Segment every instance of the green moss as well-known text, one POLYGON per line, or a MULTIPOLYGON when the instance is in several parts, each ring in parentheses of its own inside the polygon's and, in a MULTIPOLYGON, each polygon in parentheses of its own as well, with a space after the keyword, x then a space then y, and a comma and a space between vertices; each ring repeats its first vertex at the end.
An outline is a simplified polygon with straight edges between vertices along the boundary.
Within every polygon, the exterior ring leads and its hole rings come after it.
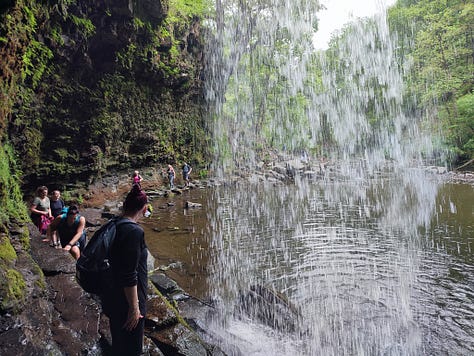
POLYGON ((25 300, 26 283, 22 275, 17 271, 13 269, 6 269, 5 271, 1 272, 2 276, 0 284, 0 307, 2 311, 10 310, 17 311, 21 308, 25 300))
POLYGON ((169 300, 153 285, 154 284, 150 282, 149 284, 149 288, 152 289, 153 293, 160 297, 168 308, 173 311, 179 323, 186 327, 187 328, 192 331, 194 331, 180 314, 177 308, 177 307, 176 303, 175 305, 171 304, 169 300))
POLYGON ((9 240, 6 234, 3 234, 0 238, 0 312, 11 311, 17 311, 21 306, 25 298, 25 293, 26 285, 23 276, 17 271, 12 268, 17 257, 16 253, 9 240))
POLYGON ((45 290, 47 286, 46 283, 43 271, 42 270, 39 266, 39 265, 32 261, 33 263, 34 269, 33 271, 36 276, 39 276, 38 280, 35 281, 36 286, 40 289, 43 290, 45 290))
POLYGON ((7 236, 6 235, 2 235, 1 237, 0 235, 0 260, 3 265, 5 265, 9 266, 16 260, 17 256, 17 255, 7 236))
POLYGON ((20 237, 19 235, 19 240, 23 249, 23 250, 27 251, 31 248, 30 243, 31 242, 29 232, 27 228, 25 226, 22 230, 20 237))

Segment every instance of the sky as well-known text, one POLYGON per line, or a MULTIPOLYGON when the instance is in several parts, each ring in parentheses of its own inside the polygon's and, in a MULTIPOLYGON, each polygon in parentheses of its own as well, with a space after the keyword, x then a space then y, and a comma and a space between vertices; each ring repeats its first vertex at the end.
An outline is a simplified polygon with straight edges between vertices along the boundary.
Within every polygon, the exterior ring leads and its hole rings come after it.
POLYGON ((314 38, 314 44, 317 49, 326 49, 332 33, 336 30, 340 29, 347 23, 357 18, 370 16, 380 12, 386 7, 394 4, 396 0, 321 0, 321 3, 327 8, 318 13, 319 25, 319 29, 314 38))

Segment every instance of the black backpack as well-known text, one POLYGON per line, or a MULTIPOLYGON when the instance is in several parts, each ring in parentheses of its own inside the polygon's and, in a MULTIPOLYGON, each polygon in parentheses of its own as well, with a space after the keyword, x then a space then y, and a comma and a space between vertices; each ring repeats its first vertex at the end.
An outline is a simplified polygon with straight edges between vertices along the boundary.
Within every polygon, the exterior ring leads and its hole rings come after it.
POLYGON ((112 270, 109 261, 110 255, 110 249, 114 241, 116 233, 116 227, 124 223, 131 223, 126 219, 113 218, 96 231, 87 244, 76 263, 76 279, 79 284, 86 292, 99 295, 103 295, 106 291, 110 291, 113 285, 112 276, 112 270))

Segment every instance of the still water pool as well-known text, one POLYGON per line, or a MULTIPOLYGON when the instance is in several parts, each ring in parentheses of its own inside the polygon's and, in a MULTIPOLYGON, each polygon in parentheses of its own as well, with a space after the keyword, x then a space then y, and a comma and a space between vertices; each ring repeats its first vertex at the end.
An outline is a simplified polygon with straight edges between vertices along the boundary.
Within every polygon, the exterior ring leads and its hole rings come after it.
POLYGON ((209 327, 222 337, 222 348, 230 354, 237 354, 236 347, 246 355, 474 355, 474 187, 466 184, 455 184, 437 181, 391 177, 379 177, 373 180, 317 181, 298 180, 290 184, 241 184, 188 191, 182 195, 154 200, 154 215, 145 221, 147 243, 156 260, 156 266, 171 267, 165 271, 189 293, 205 300, 214 299, 219 310, 218 317, 208 321, 209 327), (298 330, 277 330, 243 313, 239 303, 239 296, 254 284, 282 293, 298 311, 298 330), (201 203, 203 208, 185 209, 185 201, 201 203))

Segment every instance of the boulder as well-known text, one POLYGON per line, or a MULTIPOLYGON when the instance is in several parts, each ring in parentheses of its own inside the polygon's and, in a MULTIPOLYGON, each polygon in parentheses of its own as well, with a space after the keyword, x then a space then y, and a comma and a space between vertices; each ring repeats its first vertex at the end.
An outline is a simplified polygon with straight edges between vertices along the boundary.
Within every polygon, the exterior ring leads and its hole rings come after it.
POLYGON ((199 203, 189 202, 191 201, 186 201, 185 206, 185 208, 201 208, 202 206, 203 205, 199 203))
POLYGON ((301 323, 300 320, 301 316, 299 312, 285 297, 274 291, 262 285, 251 285, 248 291, 240 293, 239 302, 236 312, 238 314, 245 314, 250 317, 278 330, 282 330, 286 332, 295 332, 301 323))

